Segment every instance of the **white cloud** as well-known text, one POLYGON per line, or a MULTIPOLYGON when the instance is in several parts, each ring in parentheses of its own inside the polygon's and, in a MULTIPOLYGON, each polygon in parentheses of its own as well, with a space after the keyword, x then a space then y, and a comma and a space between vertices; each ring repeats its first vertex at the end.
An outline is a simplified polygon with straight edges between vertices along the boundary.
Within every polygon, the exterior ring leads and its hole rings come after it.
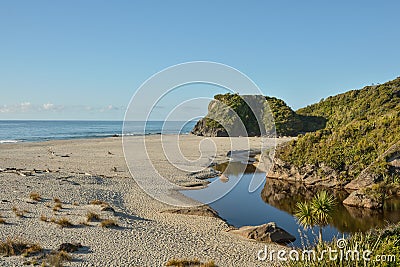
POLYGON ((25 102, 21 103, 19 107, 22 112, 24 112, 30 110, 32 106, 30 102, 25 102))
POLYGON ((117 107, 110 104, 110 105, 107 106, 100 109, 100 112, 115 111, 123 109, 123 107, 117 107))
POLYGON ((54 109, 54 104, 50 103, 46 103, 48 104, 43 104, 42 106, 44 110, 50 110, 54 109))
POLYGON ((6 106, 8 105, 2 105, 4 106, 0 107, 0 113, 9 113, 10 111, 10 109, 6 106))
POLYGON ((21 103, 9 105, 3 104, 5 105, 0 105, 0 113, 5 114, 35 113, 61 112, 81 112, 85 113, 110 112, 121 111, 126 108, 122 106, 107 105, 102 107, 101 106, 79 105, 73 105, 69 106, 59 105, 51 103, 46 103, 38 105, 39 104, 33 104, 30 102, 21 102, 21 103))

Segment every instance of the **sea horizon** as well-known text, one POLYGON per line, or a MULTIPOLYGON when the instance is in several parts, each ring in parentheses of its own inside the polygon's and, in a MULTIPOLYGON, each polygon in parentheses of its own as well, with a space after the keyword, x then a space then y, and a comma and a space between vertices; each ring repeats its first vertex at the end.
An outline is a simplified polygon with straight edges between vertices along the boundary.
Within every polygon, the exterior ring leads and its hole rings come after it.
POLYGON ((9 143, 34 142, 38 142, 54 140, 84 139, 101 138, 117 136, 135 136, 161 134, 188 134, 193 127, 196 121, 191 121, 187 122, 183 121, 157 121, 125 121, 103 120, 0 120, 0 144, 9 143))

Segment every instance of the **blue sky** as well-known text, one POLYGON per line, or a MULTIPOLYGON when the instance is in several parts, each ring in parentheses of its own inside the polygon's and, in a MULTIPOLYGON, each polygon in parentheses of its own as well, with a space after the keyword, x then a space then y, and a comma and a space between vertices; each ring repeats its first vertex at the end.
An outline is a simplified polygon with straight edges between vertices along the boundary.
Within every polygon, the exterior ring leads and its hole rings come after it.
MULTIPOLYGON (((400 76, 400 37, 398 33, 400 2, 396 1, 105 1, 96 0, 78 1, 10 1, 0 1, 0 119, 77 119, 122 120, 126 106, 137 88, 153 74, 169 66, 184 62, 199 60, 219 62, 229 65, 245 73, 260 87, 264 94, 282 98, 294 109, 316 102, 325 97, 374 83, 382 83, 400 76)), ((168 108, 174 106, 177 99, 197 97, 201 88, 195 86, 177 98, 166 99, 155 117, 162 119, 168 108)), ((221 88, 206 88, 201 94, 211 96, 215 93, 224 92, 221 88)), ((207 107, 203 104, 199 109, 203 114, 207 107)), ((183 119, 193 114, 182 114, 183 119)))

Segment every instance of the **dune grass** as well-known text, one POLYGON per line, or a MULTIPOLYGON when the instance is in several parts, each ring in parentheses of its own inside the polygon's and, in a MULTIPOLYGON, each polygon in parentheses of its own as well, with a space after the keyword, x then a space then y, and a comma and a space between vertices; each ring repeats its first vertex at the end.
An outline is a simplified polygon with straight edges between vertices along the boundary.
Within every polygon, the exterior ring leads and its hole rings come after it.
MULTIPOLYGON (((70 261, 73 259, 71 255, 68 253, 64 251, 60 251, 58 252, 53 252, 47 255, 44 261, 46 263, 50 266, 58 267, 62 267, 64 262, 66 261, 70 261)), ((46 264, 45 266, 47 266, 46 264)))
POLYGON ((87 222, 98 221, 100 220, 100 215, 96 213, 92 212, 88 212, 86 215, 86 220, 87 222))
POLYGON ((111 219, 104 219, 106 220, 102 220, 100 223, 100 226, 104 228, 118 227, 119 226, 117 222, 115 220, 111 219))
POLYGON ((40 201, 42 199, 39 193, 37 192, 31 192, 29 196, 29 198, 35 201, 40 201))
POLYGON ((61 218, 57 220, 53 221, 57 224, 63 228, 66 227, 72 227, 73 225, 67 218, 63 217, 64 218, 61 218))
POLYGON ((166 266, 185 267, 217 267, 213 260, 203 263, 198 259, 171 259, 164 265, 166 266))
POLYGON ((0 254, 4 256, 16 256, 21 255, 26 256, 30 256, 37 253, 42 251, 42 247, 39 245, 35 243, 27 242, 20 239, 10 239, 10 238, 5 241, 0 241, 0 254))

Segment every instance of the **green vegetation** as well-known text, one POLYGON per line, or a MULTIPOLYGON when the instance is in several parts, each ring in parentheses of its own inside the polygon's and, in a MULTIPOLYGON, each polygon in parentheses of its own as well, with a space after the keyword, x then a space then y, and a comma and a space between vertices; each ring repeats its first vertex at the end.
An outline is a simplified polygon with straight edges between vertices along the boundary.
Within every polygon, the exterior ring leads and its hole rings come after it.
POLYGON ((302 254, 299 250, 299 261, 288 261, 286 266, 300 266, 315 267, 324 266, 329 267, 340 266, 344 267, 369 266, 397 266, 400 259, 400 224, 399 224, 389 226, 384 229, 376 230, 366 233, 357 233, 352 235, 344 240, 334 240, 331 242, 323 242, 314 247, 315 257, 311 254, 310 260, 301 260, 302 254), (336 259, 330 259, 329 254, 325 251, 337 251, 338 253, 332 255, 337 255, 336 259), (369 261, 364 261, 362 253, 371 251, 371 255, 368 255, 369 261), (342 259, 339 255, 340 251, 344 251, 342 259), (358 251, 359 255, 351 252, 358 251))
POLYGON ((242 135, 257 136, 263 134, 274 134, 274 130, 278 136, 295 136, 301 133, 316 130, 325 127, 325 119, 317 116, 307 116, 296 114, 283 100, 273 97, 267 97, 259 95, 245 95, 231 94, 227 93, 213 96, 215 100, 210 103, 208 115, 205 119, 205 127, 204 131, 212 131, 216 129, 223 129, 234 135, 242 135), (238 125, 242 122, 247 133, 242 132, 238 125), (254 109, 253 111, 250 106, 254 109))
POLYGON ((343 180, 352 180, 368 167, 370 172, 378 176, 377 180, 382 180, 389 177, 395 179, 393 171, 387 162, 391 157, 400 155, 400 77, 394 80, 378 86, 368 86, 360 90, 353 90, 336 96, 330 97, 317 103, 298 110, 297 114, 304 116, 324 117, 327 125, 322 129, 302 135, 296 140, 278 149, 276 156, 289 163, 299 167, 309 164, 319 166, 323 163, 335 170, 343 180))
POLYGON ((322 227, 327 225, 330 222, 335 205, 335 200, 333 196, 328 195, 326 191, 321 191, 309 202, 298 202, 297 205, 298 210, 295 215, 297 217, 299 224, 305 228, 311 227, 317 225, 319 226, 319 242, 322 243, 322 227))
MULTIPOLYGON (((325 127, 325 120, 323 117, 315 116, 306 116, 300 115, 293 111, 283 100, 273 97, 265 97, 268 103, 269 107, 274 119, 275 126, 276 132, 278 136, 296 136, 300 133, 315 131, 324 127, 325 127)), ((269 126, 268 119, 264 116, 264 122, 268 130, 269 126)))

